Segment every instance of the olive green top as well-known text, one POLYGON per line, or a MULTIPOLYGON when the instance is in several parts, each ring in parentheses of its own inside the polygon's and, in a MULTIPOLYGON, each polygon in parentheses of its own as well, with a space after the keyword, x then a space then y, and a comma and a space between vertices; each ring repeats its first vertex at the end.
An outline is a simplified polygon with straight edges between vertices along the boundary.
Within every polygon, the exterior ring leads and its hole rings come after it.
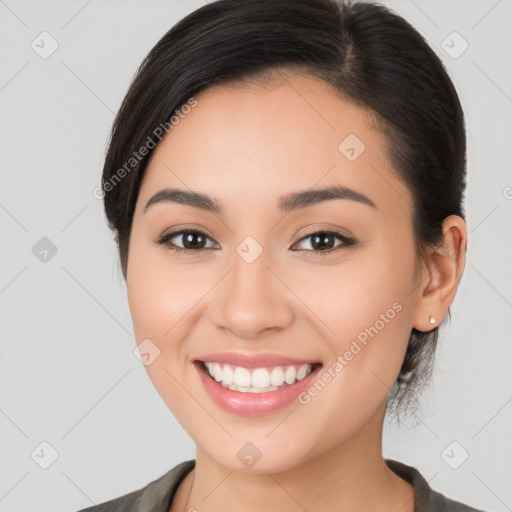
MULTIPOLYGON (((178 486, 188 473, 194 469, 196 461, 194 459, 180 463, 162 476, 139 489, 119 497, 94 506, 83 509, 77 512, 169 512, 170 507, 178 486)), ((432 489, 417 469, 394 460, 385 459, 387 466, 399 476, 411 484, 414 490, 415 500, 415 512, 484 512, 480 510, 450 499, 432 489)))

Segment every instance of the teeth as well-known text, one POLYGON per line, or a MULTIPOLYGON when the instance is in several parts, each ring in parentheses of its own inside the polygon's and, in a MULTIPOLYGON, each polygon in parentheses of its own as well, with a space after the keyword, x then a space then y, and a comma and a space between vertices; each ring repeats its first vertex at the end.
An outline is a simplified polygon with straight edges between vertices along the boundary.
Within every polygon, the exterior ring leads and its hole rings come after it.
POLYGON ((312 369, 312 364, 306 364, 299 366, 281 366, 270 368, 257 368, 250 370, 246 368, 212 362, 204 362, 205 365, 211 377, 225 387, 236 391, 258 393, 275 390, 284 385, 291 385, 301 380, 311 373, 312 369))
POLYGON ((307 365, 302 365, 298 370, 296 376, 296 378, 298 381, 303 379, 304 378, 309 374, 307 365))
POLYGON ((232 384, 228 386, 226 386, 223 382, 222 384, 223 387, 226 387, 233 391, 252 393, 264 393, 269 391, 273 391, 279 389, 278 387, 269 387, 263 388, 249 387, 251 388, 245 387, 239 387, 232 384))
POLYGON ((284 376, 285 382, 290 385, 294 383, 297 373, 296 369, 292 366, 289 366, 286 370, 284 376))
MULTIPOLYGON (((240 367, 236 367, 233 378, 233 382, 236 386, 249 387, 251 386, 251 373, 247 369, 240 367)), ((222 367, 218 364, 214 364, 214 370, 216 367, 220 368, 222 367)))
POLYGON ((270 375, 270 384, 273 386, 280 386, 284 383, 285 379, 285 377, 283 371, 281 367, 277 367, 272 370, 272 371, 270 375))
POLYGON ((216 379, 215 380, 219 382, 219 381, 223 380, 223 371, 220 365, 214 365, 213 369, 214 371, 214 375, 212 376, 216 379))
POLYGON ((258 368, 253 371, 252 376, 252 381, 251 383, 253 387, 259 387, 257 388, 266 387, 270 387, 270 377, 269 373, 266 369, 262 368, 258 368))
POLYGON ((234 375, 234 373, 232 369, 229 365, 225 365, 223 371, 223 375, 222 382, 227 385, 229 385, 233 383, 234 375))

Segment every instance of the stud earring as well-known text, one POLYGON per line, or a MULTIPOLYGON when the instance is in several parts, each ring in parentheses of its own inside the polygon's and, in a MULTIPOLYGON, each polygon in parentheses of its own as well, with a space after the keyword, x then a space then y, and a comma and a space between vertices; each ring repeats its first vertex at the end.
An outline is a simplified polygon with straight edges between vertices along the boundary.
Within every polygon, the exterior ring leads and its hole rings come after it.
POLYGON ((436 322, 435 318, 431 315, 430 314, 429 320, 430 324, 435 324, 436 322))

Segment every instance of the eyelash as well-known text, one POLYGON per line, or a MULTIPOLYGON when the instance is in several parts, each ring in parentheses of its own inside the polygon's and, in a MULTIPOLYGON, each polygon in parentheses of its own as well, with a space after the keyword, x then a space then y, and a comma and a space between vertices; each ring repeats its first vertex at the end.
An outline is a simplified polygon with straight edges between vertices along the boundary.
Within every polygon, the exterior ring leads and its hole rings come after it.
MULTIPOLYGON (((302 249, 303 251, 315 253, 315 255, 326 255, 345 248, 349 248, 356 245, 356 241, 338 232, 325 230, 318 230, 307 234, 297 241, 294 245, 295 245, 315 235, 322 234, 336 237, 339 240, 343 243, 331 249, 316 251, 314 250, 302 249)), ((193 253, 197 254, 203 251, 207 250, 207 248, 195 249, 190 249, 182 248, 170 243, 170 240, 175 237, 180 235, 191 234, 201 235, 211 240, 209 236, 202 232, 197 230, 186 229, 169 233, 163 236, 154 243, 160 245, 165 245, 167 249, 177 253, 193 253)))

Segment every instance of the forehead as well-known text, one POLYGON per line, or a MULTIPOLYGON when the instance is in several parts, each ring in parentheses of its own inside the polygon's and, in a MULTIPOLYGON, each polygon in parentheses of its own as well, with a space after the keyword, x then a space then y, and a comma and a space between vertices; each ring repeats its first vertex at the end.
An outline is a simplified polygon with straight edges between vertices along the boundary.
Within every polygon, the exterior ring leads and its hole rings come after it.
POLYGON ((277 198, 291 191, 335 185, 345 186, 370 196, 379 209, 400 211, 411 209, 411 196, 408 189, 391 168, 385 153, 385 140, 378 128, 377 117, 369 110, 355 105, 339 94, 327 83, 319 79, 295 75, 283 75, 276 81, 263 84, 232 84, 209 87, 195 96, 198 105, 181 115, 179 120, 157 146, 147 168, 138 198, 145 203, 152 194, 165 187, 187 188, 219 198, 228 208, 230 201, 243 199, 245 205, 277 204, 277 198))

